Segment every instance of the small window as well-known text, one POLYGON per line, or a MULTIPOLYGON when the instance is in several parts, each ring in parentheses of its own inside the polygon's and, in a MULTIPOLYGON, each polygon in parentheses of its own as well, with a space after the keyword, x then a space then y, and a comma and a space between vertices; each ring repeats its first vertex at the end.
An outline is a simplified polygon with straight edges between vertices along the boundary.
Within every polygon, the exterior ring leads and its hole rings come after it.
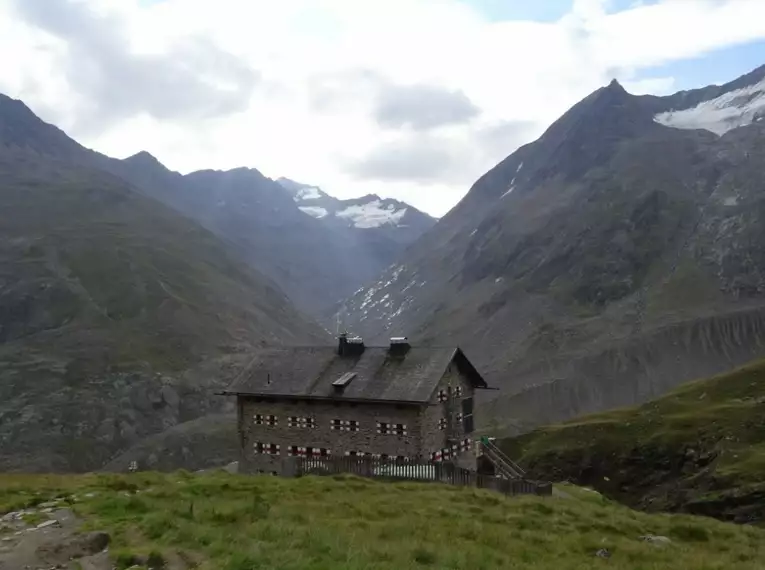
POLYGON ((452 456, 450 448, 443 448, 439 450, 430 454, 431 461, 439 462, 449 460, 452 456))
POLYGON ((298 416, 288 416, 288 427, 303 428, 310 428, 312 429, 316 427, 315 417, 308 416, 310 417, 298 416))
POLYGON ((257 442, 253 443, 253 452, 257 454, 280 455, 280 445, 276 444, 257 442))
POLYGON ((332 454, 328 448, 308 448, 310 451, 310 455, 313 457, 328 457, 332 454))
POLYGON ((458 398, 463 396, 463 390, 462 386, 456 386, 454 390, 454 396, 458 398))
POLYGON ((438 395, 438 401, 440 402, 444 402, 448 401, 448 395, 447 391, 442 389, 443 390, 439 390, 438 395))
POLYGON ((438 426, 439 430, 446 430, 447 426, 447 422, 446 418, 440 418, 438 421, 438 426))
POLYGON ((397 424, 382 422, 377 422, 377 434, 406 436, 408 434, 407 425, 405 424, 397 424))
POLYGON ((456 421, 458 422, 462 422, 463 420, 464 415, 462 413, 458 413, 456 416, 456 421))
POLYGON ((359 421, 355 420, 347 420, 333 419, 330 426, 332 430, 343 431, 351 431, 355 432, 359 431, 359 421))
POLYGON ((255 424, 259 425, 278 426, 278 417, 274 415, 268 415, 256 414, 254 417, 255 424))

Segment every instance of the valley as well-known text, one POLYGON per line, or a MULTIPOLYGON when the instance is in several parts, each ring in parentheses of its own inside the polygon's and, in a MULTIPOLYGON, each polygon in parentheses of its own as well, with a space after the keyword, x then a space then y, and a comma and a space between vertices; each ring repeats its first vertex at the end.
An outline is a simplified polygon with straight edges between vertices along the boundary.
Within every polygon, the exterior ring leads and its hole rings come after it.
POLYGON ((333 337, 316 319, 344 294, 384 267, 391 257, 434 221, 404 204, 397 219, 408 221, 401 236, 390 222, 328 226, 301 211, 288 190, 253 169, 197 172, 184 176, 168 170, 146 152, 119 161, 82 147, 59 129, 40 120, 22 102, 0 95, 0 294, 0 469, 7 471, 85 471, 100 468, 137 446, 148 451, 140 457, 142 465, 152 465, 159 455, 165 467, 194 464, 202 468, 220 464, 206 436, 212 424, 231 434, 233 404, 213 394, 230 383, 260 346, 331 343, 333 337), (201 440, 192 457, 182 437, 177 456, 164 454, 160 438, 175 428, 201 440))
POLYGON ((477 433, 503 437, 503 448, 536 478, 584 484, 641 510, 687 512, 743 523, 761 523, 759 392, 760 364, 729 372, 765 356, 765 275, 762 186, 765 182, 765 66, 729 83, 663 97, 630 95, 616 80, 587 96, 552 124, 538 140, 521 147, 476 181, 462 200, 439 221, 404 202, 372 194, 344 200, 288 178, 270 179, 254 168, 173 172, 146 151, 120 161, 86 148, 40 119, 23 102, 0 96, 0 398, 0 469, 9 472, 75 472, 143 470, 208 470, 238 459, 236 405, 220 395, 264 347, 330 345, 339 327, 384 346, 391 336, 406 335, 423 347, 460 346, 495 388, 478 396, 477 433))
POLYGON ((495 570, 754 570, 765 567, 765 6, 755 0, 503 2, 483 0, 431 0, 399 2, 182 2, 178 0, 0 0, 0 452, 0 570, 495 570))

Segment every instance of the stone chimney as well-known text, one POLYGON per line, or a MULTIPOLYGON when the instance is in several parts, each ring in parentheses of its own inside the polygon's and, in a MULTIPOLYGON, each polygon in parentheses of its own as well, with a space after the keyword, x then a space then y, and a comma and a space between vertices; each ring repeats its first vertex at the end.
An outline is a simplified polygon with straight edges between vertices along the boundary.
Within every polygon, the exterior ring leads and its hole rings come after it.
POLYGON ((342 356, 345 352, 345 349, 347 345, 347 342, 348 334, 345 332, 339 334, 338 339, 339 342, 338 347, 338 354, 342 356))
POLYGON ((362 337, 349 337, 347 333, 341 333, 338 338, 339 342, 338 347, 338 354, 341 356, 357 356, 363 353, 365 349, 364 343, 362 337))
POLYGON ((408 341, 407 337, 391 337, 390 340, 389 352, 391 355, 402 356, 406 354, 410 350, 411 346, 408 341))

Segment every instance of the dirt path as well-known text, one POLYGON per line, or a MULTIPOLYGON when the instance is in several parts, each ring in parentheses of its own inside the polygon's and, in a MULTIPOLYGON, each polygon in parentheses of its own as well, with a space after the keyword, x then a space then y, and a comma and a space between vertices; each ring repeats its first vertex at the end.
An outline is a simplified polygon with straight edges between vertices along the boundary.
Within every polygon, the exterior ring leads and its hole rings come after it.
POLYGON ((0 518, 0 570, 43 570, 54 569, 111 570, 107 546, 110 539, 106 533, 93 533, 81 534, 77 532, 81 522, 69 508, 44 507, 40 510, 30 509, 6 514, 0 518), (30 524, 29 520, 35 520, 36 524, 30 524))

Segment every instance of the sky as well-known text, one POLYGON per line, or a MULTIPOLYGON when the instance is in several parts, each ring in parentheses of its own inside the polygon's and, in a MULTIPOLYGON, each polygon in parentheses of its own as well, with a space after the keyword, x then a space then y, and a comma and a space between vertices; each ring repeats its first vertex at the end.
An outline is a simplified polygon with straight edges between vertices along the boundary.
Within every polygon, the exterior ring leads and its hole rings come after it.
POLYGON ((728 81, 765 63, 765 1, 757 0, 219 0, 0 0, 0 92, 22 100, 45 121, 56 124, 84 145, 120 159, 145 149, 170 168, 184 173, 200 169, 256 168, 273 179, 282 176, 315 185, 340 198, 372 194, 403 200, 431 214, 441 216, 463 196, 477 178, 519 146, 537 138, 547 126, 576 102, 615 77, 631 92, 661 94, 728 81))

